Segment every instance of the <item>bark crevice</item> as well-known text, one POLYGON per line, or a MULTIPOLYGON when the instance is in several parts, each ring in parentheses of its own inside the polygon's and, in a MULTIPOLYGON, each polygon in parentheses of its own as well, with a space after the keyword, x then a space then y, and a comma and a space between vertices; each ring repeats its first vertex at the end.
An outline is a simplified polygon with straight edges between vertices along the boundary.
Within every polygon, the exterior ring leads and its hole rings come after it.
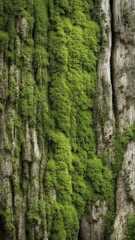
POLYGON ((114 19, 113 8, 113 4, 111 0, 110 1, 110 6, 111 22, 110 24, 111 28, 111 48, 110 63, 110 77, 112 88, 112 105, 115 121, 116 126, 117 124, 117 106, 116 99, 115 84, 114 69, 114 61, 113 56, 115 48, 116 38, 116 34, 114 30, 114 19))

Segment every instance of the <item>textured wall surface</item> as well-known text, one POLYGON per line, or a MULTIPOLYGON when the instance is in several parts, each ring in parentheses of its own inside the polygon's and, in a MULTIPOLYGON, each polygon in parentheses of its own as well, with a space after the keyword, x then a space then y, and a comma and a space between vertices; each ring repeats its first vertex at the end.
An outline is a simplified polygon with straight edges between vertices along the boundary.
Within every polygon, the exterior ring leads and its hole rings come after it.
POLYGON ((109 196, 107 189, 111 184, 111 175, 96 154, 96 143, 93 125, 94 100, 96 95, 97 75, 97 65, 100 48, 100 29, 95 7, 92 0, 78 1, 67 0, 49 1, 42 0, 36 1, 31 0, 9 1, 2 0, 0 4, 0 192, 0 240, 20 240, 49 239, 53 240, 78 239, 79 223, 84 213, 91 205, 91 201, 100 197, 106 200, 109 196))
MULTIPOLYGON (((99 94, 97 106, 98 111, 97 114, 97 149, 100 156, 103 154, 103 160, 106 156, 106 152, 108 152, 107 156, 108 160, 107 163, 112 170, 112 175, 114 179, 114 197, 116 208, 116 217, 114 223, 113 232, 110 236, 109 239, 115 240, 134 239, 134 232, 129 237, 127 229, 127 225, 128 219, 131 214, 134 216, 135 211, 134 192, 134 176, 135 172, 134 163, 134 157, 135 151, 134 144, 135 132, 134 134, 135 112, 135 87, 134 70, 135 48, 134 28, 135 10, 135 1, 128 1, 115 1, 111 2, 107 1, 102 1, 101 8, 101 17, 103 25, 102 47, 99 64, 99 94)), ((134 227, 134 222, 131 228, 134 227)))
MULTIPOLYGON (((116 105, 117 123, 117 127, 122 134, 125 130, 129 133, 133 127, 135 120, 135 73, 134 69, 135 51, 134 25, 135 13, 135 1, 128 1, 114 1, 112 9, 113 11, 113 34, 114 38, 113 57, 113 70, 114 88, 116 105)), ((134 186, 135 176, 134 157, 135 153, 134 140, 134 132, 132 137, 126 142, 125 138, 125 149, 123 155, 123 162, 118 173, 117 181, 116 194, 116 219, 114 225, 114 232, 111 239, 116 239, 121 240, 125 239, 125 231, 127 220, 129 214, 134 214, 135 212, 134 186)))
POLYGON ((0 0, 0 7, 0 240, 103 240, 107 239, 115 240, 134 239, 135 219, 135 72, 134 68, 135 52, 135 1, 83 0, 22 0, 16 1, 0 0))
POLYGON ((46 110, 47 101, 44 88, 46 88, 46 66, 42 64, 40 58, 45 54, 46 40, 45 40, 47 20, 46 19, 47 13, 44 1, 40 1, 36 5, 31 1, 1 1, 0 6, 0 94, 0 190, 0 240, 8 239, 39 239, 41 235, 43 239, 47 239, 45 226, 46 216, 42 214, 45 210, 45 192, 43 182, 46 161, 45 144, 44 140, 40 133, 43 127, 42 123, 43 119, 41 112, 46 110), (43 7, 45 13, 41 15, 42 19, 36 18, 43 7), (34 53, 38 55, 38 64, 35 63, 34 53), (41 30, 42 20, 44 23, 45 28, 41 30), (45 38, 42 42, 38 39, 45 38), (41 80, 40 84, 38 81, 39 77, 41 80), (41 136, 40 141, 38 136, 41 136))

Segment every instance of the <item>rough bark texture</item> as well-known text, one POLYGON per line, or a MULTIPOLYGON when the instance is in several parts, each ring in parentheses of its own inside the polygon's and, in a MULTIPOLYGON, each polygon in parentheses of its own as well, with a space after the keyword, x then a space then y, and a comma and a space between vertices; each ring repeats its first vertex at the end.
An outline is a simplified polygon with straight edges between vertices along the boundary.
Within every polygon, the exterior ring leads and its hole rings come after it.
MULTIPOLYGON (((112 21, 111 23, 112 18, 110 0, 102 0, 100 7, 100 17, 102 21, 103 26, 102 33, 102 43, 100 57, 98 67, 98 81, 97 90, 96 113, 96 124, 97 146, 97 152, 98 156, 102 157, 103 160, 109 167, 111 163, 113 158, 113 147, 115 127, 114 99, 114 94, 112 74, 112 40, 113 42, 112 35, 112 21)), ((81 225, 82 233, 82 240, 103 240, 105 237, 103 222, 103 220, 107 212, 108 206, 107 202, 102 202, 98 201, 92 205, 92 213, 87 214, 83 217, 81 225)))
MULTIPOLYGON (((116 185, 115 190, 116 217, 114 222, 113 231, 108 238, 112 240, 122 240, 127 239, 128 235, 126 235, 127 223, 129 215, 135 213, 135 202, 134 191, 135 173, 134 160, 135 150, 134 135, 126 141, 126 136, 134 128, 135 116, 135 83, 134 78, 135 74, 134 70, 135 48, 134 30, 135 8, 135 1, 112 1, 103 0, 101 4, 101 18, 103 26, 102 45, 98 70, 99 77, 98 86, 97 109, 97 126, 96 130, 97 134, 97 153, 106 163, 112 170, 112 174, 114 175, 114 170, 111 166, 121 158, 121 164, 120 164, 115 177, 116 185), (117 133, 119 132, 121 138, 124 143, 124 150, 117 149, 116 145, 119 145, 120 139, 117 142, 117 133), (122 156, 116 157, 117 153, 122 156)), ((82 232, 84 228, 84 234, 82 239, 107 239, 103 229, 103 216, 100 219, 100 210, 103 215, 107 212, 102 210, 102 205, 96 209, 99 215, 98 220, 94 217, 94 210, 96 207, 96 203, 93 207, 92 214, 83 218, 82 223, 82 232)), ((130 239, 134 238, 134 234, 130 239)))
MULTIPOLYGON (((113 33, 114 39, 113 56, 113 71, 114 87, 116 103, 117 123, 117 127, 121 133, 126 129, 130 129, 133 124, 134 124, 135 120, 135 78, 134 80, 135 73, 134 69, 135 49, 134 29, 135 9, 135 1, 128 1, 114 1, 112 9, 113 13, 113 33)), ((123 162, 121 167, 118 173, 116 189, 116 217, 114 225, 114 231, 110 239, 114 239, 121 240, 126 239, 125 232, 128 215, 130 212, 131 214, 135 213, 134 183, 135 179, 135 175, 134 158, 135 152, 134 141, 128 141, 125 151, 123 155, 123 162)))
MULTIPOLYGON (((108 67, 106 67, 104 71, 104 65, 103 65, 105 57, 102 58, 104 51, 105 43, 103 39, 103 50, 101 51, 101 68, 106 77, 106 68, 109 72, 108 75, 109 75, 108 79, 111 78, 110 89, 107 90, 106 86, 104 84, 104 94, 102 95, 102 91, 100 90, 100 94, 105 97, 107 95, 109 99, 108 99, 107 103, 111 102, 109 105, 109 110, 107 110, 108 116, 111 112, 112 119, 112 123, 110 128, 106 123, 108 119, 107 114, 103 124, 103 129, 107 128, 108 133, 110 129, 110 142, 108 138, 107 143, 111 142, 111 145, 106 146, 105 149, 112 152, 110 160, 113 162, 116 155, 115 152, 117 150, 112 147, 114 142, 111 140, 118 137, 113 136, 118 132, 122 133, 121 134, 121 139, 126 129, 126 132, 130 131, 135 121, 135 100, 134 96, 135 92, 134 69, 135 49, 134 32, 135 6, 135 0, 131 1, 116 1, 110 2, 109 16, 111 15, 108 26, 106 30, 110 35, 111 41, 108 37, 107 44, 109 48, 106 47, 106 57, 109 57, 111 51, 111 61, 108 61, 108 67)), ((123 162, 118 171, 116 186, 115 200, 116 202, 116 218, 114 224, 114 229, 111 235, 110 239, 115 240, 121 240, 126 239, 126 235, 125 235, 127 223, 128 216, 135 213, 134 188, 134 178, 135 174, 134 161, 134 157, 135 151, 133 139, 128 139, 127 144, 125 139, 123 137, 123 141, 125 141, 125 148, 122 153, 122 160, 123 162)), ((102 131, 100 130, 100 135, 97 135, 99 143, 104 143, 104 139, 100 141, 102 135, 102 131)), ((101 106, 101 117, 106 108, 104 102, 101 106)), ((104 12, 107 13, 109 1, 105 1, 106 3, 104 12)), ((107 19, 104 14, 103 20, 105 28, 107 19)), ((103 77, 101 76, 99 71, 99 85, 103 77)), ((103 38, 104 40, 104 31, 103 33, 103 38)))
POLYGON ((134 239, 134 235, 128 229, 128 220, 131 214, 134 218, 133 229, 135 224, 135 71, 134 67, 135 55, 135 39, 134 35, 135 29, 135 0, 117 0, 111 1, 107 0, 95 1, 95 9, 92 1, 65 1, 61 0, 13 1, 1 1, 0 6, 0 136, 0 240, 103 240, 107 239, 114 240, 134 239), (99 15, 102 35, 100 57, 99 54, 99 15), (108 213, 113 216, 110 221, 108 213), (97 14, 100 6, 100 14, 97 14))
POLYGON ((98 75, 99 79, 98 84, 97 105, 97 110, 96 114, 97 118, 97 125, 96 129, 97 135, 97 149, 98 155, 103 156, 101 155, 108 154, 109 159, 111 162, 113 155, 113 145, 115 126, 115 115, 114 108, 115 110, 114 101, 114 95, 112 71, 112 45, 113 41, 112 36, 112 17, 110 1, 108 0, 103 0, 101 4, 100 13, 102 21, 103 26, 102 33, 102 41, 100 58, 98 68, 98 75))
MULTIPOLYGON (((32 53, 33 43, 37 49, 36 34, 32 36, 37 26, 33 28, 33 18, 30 10, 24 11, 26 10, 22 9, 26 7, 23 1, 17 5, 13 5, 13 1, 6 3, 2 1, 0 5, 1 16, 0 23, 1 30, 0 33, 0 240, 18 239, 22 240, 40 238, 41 235, 43 239, 48 240, 45 226, 46 216, 41 216, 45 208, 45 193, 43 183, 46 159, 45 158, 45 145, 44 143, 39 146, 39 130, 37 124, 37 120, 40 113, 39 101, 35 98, 37 97, 36 92, 40 86, 36 84, 37 74, 35 74, 33 67, 33 51, 32 53), (42 203, 40 210, 38 205, 42 203), (39 111, 35 110, 39 107, 39 111), (33 114, 34 119, 31 118, 33 114)), ((45 68, 40 67, 40 75, 45 74, 45 68)), ((42 100, 46 104, 45 96, 42 100)), ((29 3, 29 8, 33 7, 29 3)), ((37 11, 37 7, 35 5, 35 11, 37 11)), ((46 28, 44 28, 44 32, 46 32, 46 28)), ((45 19, 43 19, 45 24, 46 24, 45 19)), ((39 67, 37 66, 37 72, 39 67)), ((42 6, 44 9, 45 5, 42 6)))

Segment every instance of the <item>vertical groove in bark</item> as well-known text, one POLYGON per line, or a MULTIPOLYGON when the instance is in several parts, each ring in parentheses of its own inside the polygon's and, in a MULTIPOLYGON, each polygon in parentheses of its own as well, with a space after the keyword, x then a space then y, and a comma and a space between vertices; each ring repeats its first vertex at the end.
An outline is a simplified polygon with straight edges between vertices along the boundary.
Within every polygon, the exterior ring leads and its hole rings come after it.
MULTIPOLYGON (((115 65, 113 58, 113 54, 115 47, 115 41, 116 35, 114 31, 114 22, 113 7, 113 1, 110 0, 110 4, 111 20, 111 49, 110 64, 110 73, 111 77, 112 93, 112 101, 113 111, 115 119, 115 125, 118 125, 117 124, 117 104, 116 100, 115 87, 114 72, 114 63, 115 65)), ((116 126, 114 126, 116 127, 118 126, 116 126)))

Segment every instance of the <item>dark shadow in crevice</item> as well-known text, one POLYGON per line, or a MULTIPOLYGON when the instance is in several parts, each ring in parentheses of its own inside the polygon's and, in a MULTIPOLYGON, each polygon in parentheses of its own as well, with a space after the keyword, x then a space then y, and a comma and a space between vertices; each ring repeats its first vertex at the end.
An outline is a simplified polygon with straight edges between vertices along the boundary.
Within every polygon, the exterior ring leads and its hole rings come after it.
POLYGON ((115 119, 116 125, 117 123, 117 101, 116 94, 115 81, 114 70, 115 72, 114 65, 114 54, 115 48, 116 38, 116 34, 114 30, 114 23, 113 8, 113 1, 110 0, 110 4, 111 18, 111 36, 112 34, 111 38, 112 37, 111 41, 112 41, 111 49, 110 64, 110 74, 111 78, 112 92, 112 101, 113 111, 115 119))

